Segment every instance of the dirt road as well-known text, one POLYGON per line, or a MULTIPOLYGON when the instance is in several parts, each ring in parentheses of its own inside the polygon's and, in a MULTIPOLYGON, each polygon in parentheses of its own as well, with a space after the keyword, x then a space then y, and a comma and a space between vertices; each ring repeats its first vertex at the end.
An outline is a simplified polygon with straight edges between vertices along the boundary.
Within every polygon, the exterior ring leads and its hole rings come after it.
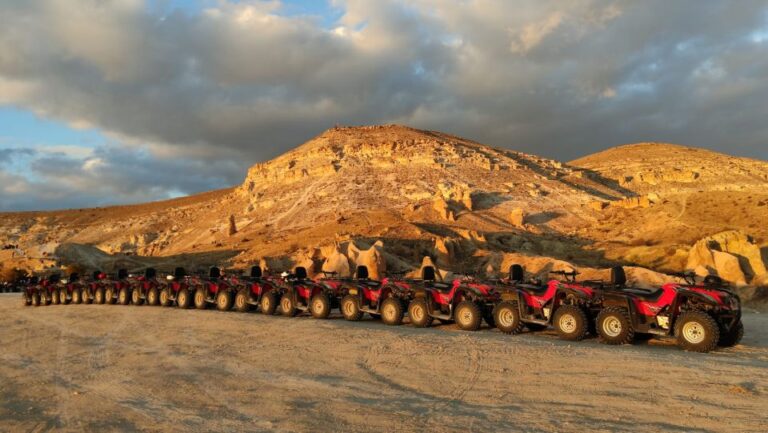
POLYGON ((594 339, 574 344, 562 342, 551 333, 510 336, 486 329, 470 334, 448 325, 424 330, 404 326, 393 328, 371 321, 349 323, 340 318, 321 321, 303 317, 292 319, 246 314, 140 307, 80 305, 37 307, 21 307, 18 294, 0 296, 0 431, 179 431, 363 431, 382 432, 405 431, 549 431, 706 432, 765 431, 768 418, 768 314, 747 313, 745 341, 737 347, 708 354, 685 353, 665 342, 621 347, 600 346, 594 339))

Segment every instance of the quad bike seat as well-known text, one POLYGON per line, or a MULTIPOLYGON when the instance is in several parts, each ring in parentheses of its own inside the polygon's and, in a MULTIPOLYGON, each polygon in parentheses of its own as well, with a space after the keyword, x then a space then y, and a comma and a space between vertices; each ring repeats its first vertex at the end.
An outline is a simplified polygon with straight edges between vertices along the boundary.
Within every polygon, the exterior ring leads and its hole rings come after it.
POLYGON ((536 295, 540 295, 544 294, 547 290, 549 286, 546 286, 523 283, 524 284, 518 284, 517 287, 529 292, 530 292, 536 295))
POLYGON ((380 281, 372 280, 366 280, 362 282, 362 283, 368 287, 377 288, 381 286, 381 282, 380 281))
POLYGON ((440 282, 431 282, 430 287, 436 289, 441 292, 445 293, 449 292, 452 288, 452 284, 440 282))
POLYGON ((654 302, 659 298, 664 291, 661 289, 647 289, 637 288, 625 287, 620 289, 621 291, 632 295, 643 300, 643 301, 654 302))

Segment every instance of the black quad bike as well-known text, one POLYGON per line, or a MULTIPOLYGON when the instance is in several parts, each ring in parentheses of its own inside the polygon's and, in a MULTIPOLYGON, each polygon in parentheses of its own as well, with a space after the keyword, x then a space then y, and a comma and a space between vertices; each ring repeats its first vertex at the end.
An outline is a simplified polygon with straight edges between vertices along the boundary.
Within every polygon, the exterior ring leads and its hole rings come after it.
POLYGON ((576 281, 577 272, 554 271, 550 273, 564 277, 564 281, 552 280, 545 284, 535 280, 525 281, 525 273, 522 265, 511 265, 509 273, 509 277, 496 282, 496 287, 501 293, 501 300, 493 309, 494 320, 497 328, 506 334, 518 334, 526 327, 533 331, 542 330, 552 326, 556 329, 561 340, 580 341, 589 334, 593 319, 600 309, 600 296, 602 281, 576 281))
POLYGON ((357 266, 355 277, 346 288, 340 304, 340 310, 347 321, 360 321, 364 313, 368 313, 373 317, 380 317, 383 323, 390 325, 399 325, 403 323, 404 314, 408 304, 413 298, 411 287, 406 281, 400 280, 395 277, 388 277, 381 281, 370 280, 367 266, 357 266))
POLYGON ((472 279, 455 279, 450 284, 436 281, 435 268, 428 266, 422 270, 422 281, 415 281, 413 292, 413 299, 408 306, 408 312, 412 325, 418 327, 429 327, 435 318, 442 321, 455 321, 461 330, 474 331, 480 328, 483 318, 493 327, 491 315, 492 307, 500 300, 499 295, 492 286, 472 279))
POLYGON ((603 292, 603 307, 597 317, 596 326, 601 342, 614 345, 630 343, 638 338, 674 336, 679 347, 687 351, 706 352, 714 350, 717 346, 728 347, 738 344, 743 335, 744 329, 741 319, 741 299, 717 276, 708 276, 700 283, 696 282, 695 275, 691 273, 677 275, 686 280, 685 284, 674 282, 667 283, 656 289, 646 289, 627 286, 623 268, 619 267, 612 270, 612 286, 603 292))

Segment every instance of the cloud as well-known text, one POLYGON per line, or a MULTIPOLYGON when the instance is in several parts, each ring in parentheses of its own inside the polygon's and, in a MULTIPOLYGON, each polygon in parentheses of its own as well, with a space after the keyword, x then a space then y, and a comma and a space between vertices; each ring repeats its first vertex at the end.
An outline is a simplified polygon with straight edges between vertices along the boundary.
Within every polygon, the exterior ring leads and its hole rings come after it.
MULTIPOLYGON (((767 159, 765 115, 768 96, 768 42, 761 36, 768 27, 766 2, 629 1, 585 0, 570 2, 479 0, 449 3, 437 0, 334 0, 342 16, 330 25, 312 17, 283 15, 280 2, 217 2, 198 12, 174 11, 162 14, 138 0, 85 1, 74 8, 69 0, 0 1, 0 103, 11 104, 66 123, 99 128, 114 142, 91 155, 76 155, 70 162, 89 169, 69 184, 73 192, 82 193, 84 204, 141 200, 140 192, 156 197, 175 191, 189 193, 240 181, 250 163, 275 156, 335 124, 402 123, 459 134, 487 143, 567 160, 614 145, 644 140, 669 141, 767 159), (90 171, 139 188, 134 194, 118 185, 95 188, 90 171), (145 172, 144 166, 181 170, 169 177, 145 172), (153 187, 137 178, 149 174, 157 183, 153 187), (139 170, 122 172, 124 165, 139 170)), ((37 167, 53 161, 40 158, 37 167)))

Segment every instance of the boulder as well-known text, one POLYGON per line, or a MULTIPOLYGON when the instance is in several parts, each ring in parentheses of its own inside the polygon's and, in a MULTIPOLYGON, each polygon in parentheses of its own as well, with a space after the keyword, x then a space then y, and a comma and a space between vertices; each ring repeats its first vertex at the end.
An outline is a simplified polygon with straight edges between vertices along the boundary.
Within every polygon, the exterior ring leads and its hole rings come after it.
POLYGON ((339 244, 335 243, 332 248, 323 251, 323 255, 325 258, 321 269, 325 272, 335 272, 341 277, 346 278, 352 276, 353 271, 350 265, 350 262, 347 256, 342 253, 339 244))
POLYGON ((436 196, 433 201, 433 208, 438 214, 442 219, 450 221, 455 221, 455 216, 453 212, 446 201, 442 196, 436 196))
POLYGON ((759 248, 750 237, 738 231, 726 231, 701 239, 694 244, 689 253, 686 268, 695 271, 698 275, 716 274, 725 280, 735 284, 745 284, 752 281, 759 281, 768 273, 759 248))
POLYGON ((516 208, 510 213, 509 218, 510 223, 516 227, 520 228, 524 227, 526 215, 526 212, 520 208, 516 208))
POLYGON ((737 285, 746 285, 746 278, 737 257, 731 254, 719 251, 713 251, 713 256, 715 267, 718 276, 727 281, 737 285))
POLYGON ((352 242, 348 245, 347 254, 353 265, 351 272, 355 272, 358 266, 366 266, 369 273, 369 278, 376 280, 380 280, 386 271, 386 259, 383 250, 384 243, 379 240, 366 250, 361 250, 352 242))

